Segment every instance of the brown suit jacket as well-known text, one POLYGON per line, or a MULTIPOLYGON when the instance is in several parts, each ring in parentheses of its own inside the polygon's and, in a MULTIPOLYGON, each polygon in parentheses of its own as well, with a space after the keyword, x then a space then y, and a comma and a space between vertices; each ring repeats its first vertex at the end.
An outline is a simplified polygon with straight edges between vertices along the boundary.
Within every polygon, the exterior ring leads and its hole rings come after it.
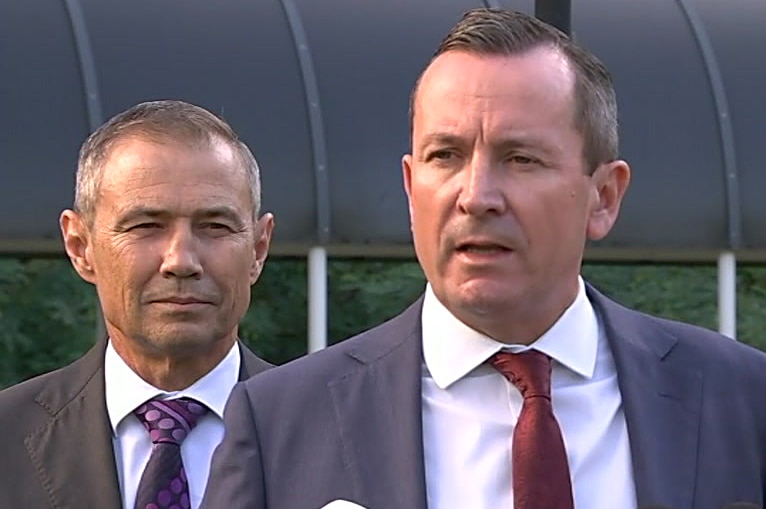
MULTIPOLYGON (((76 362, 57 370, 37 377, 0 392, 0 509, 116 509, 122 507, 112 443, 112 435, 105 402, 104 357, 106 342, 101 341, 76 362)), ((241 357, 240 381, 272 367, 240 343, 241 357)))

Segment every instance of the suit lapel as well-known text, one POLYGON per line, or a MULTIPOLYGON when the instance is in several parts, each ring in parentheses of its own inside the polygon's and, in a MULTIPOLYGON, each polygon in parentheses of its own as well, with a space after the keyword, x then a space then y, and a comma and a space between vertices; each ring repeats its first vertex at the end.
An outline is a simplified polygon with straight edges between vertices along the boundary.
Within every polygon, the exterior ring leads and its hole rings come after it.
POLYGON ((658 321, 622 307, 610 301, 588 287, 589 296, 602 319, 616 365, 630 442, 634 475, 639 506, 655 504, 681 509, 692 508, 697 468, 697 457, 701 412, 702 374, 690 368, 679 355, 672 354, 678 340, 661 327, 658 321))
MULTIPOLYGON (((26 448, 48 494, 53 508, 90 507, 118 508, 122 506, 113 448, 113 438, 106 407, 103 365, 105 342, 100 342, 82 358, 66 368, 37 396, 36 400, 50 415, 49 421, 29 435, 25 440, 26 448)), ((241 345, 240 381, 272 366, 256 356, 245 346, 241 345)))
MULTIPOLYGON (((387 325, 373 341, 368 341, 351 355, 361 363, 359 368, 329 384, 345 457, 359 498, 374 507, 401 507, 426 508, 426 501, 422 435, 421 391, 422 350, 420 316, 421 300, 387 325)), ((696 463, 701 413, 702 375, 672 353, 678 340, 664 330, 656 320, 619 306, 588 286, 588 294, 603 322, 616 365, 630 441, 638 506, 657 504, 680 509, 692 509, 697 467, 696 463)))
POLYGON ((273 366, 257 356, 239 339, 238 344, 240 351, 241 360, 240 364, 239 381, 243 381, 273 366))
POLYGON ((121 500, 114 458, 111 429, 108 419, 105 400, 103 366, 104 344, 100 343, 80 360, 66 368, 66 375, 52 379, 52 383, 37 396, 36 401, 50 413, 50 421, 25 438, 25 445, 55 508, 88 507, 121 508, 121 500))
POLYGON ((353 481, 355 495, 364 503, 372 507, 392 507, 425 508, 426 502, 422 436, 421 401, 421 365, 420 312, 423 301, 418 301, 401 315, 382 328, 379 333, 350 354, 359 364, 355 370, 333 381, 329 385, 342 445, 342 453, 353 481))

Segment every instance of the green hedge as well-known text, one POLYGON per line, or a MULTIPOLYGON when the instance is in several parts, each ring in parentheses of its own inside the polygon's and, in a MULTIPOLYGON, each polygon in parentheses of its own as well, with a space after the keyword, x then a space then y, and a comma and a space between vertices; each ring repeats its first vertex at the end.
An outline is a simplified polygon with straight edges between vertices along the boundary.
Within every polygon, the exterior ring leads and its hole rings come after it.
MULTIPOLYGON (((83 353, 95 340, 95 293, 92 287, 79 279, 65 259, 40 259, 22 260, 6 258, 0 260, 0 388, 68 363, 83 353)), ((606 293, 626 305, 655 314, 715 328, 717 323, 716 298, 716 269, 711 266, 651 265, 585 265, 583 272, 586 278, 606 293)), ((418 264, 410 261, 376 261, 343 259, 329 262, 329 340, 334 343, 398 313, 422 292, 424 280, 418 264)), ((307 319, 306 262, 301 259, 269 259, 261 279, 254 287, 252 305, 242 324, 241 334, 255 350, 272 362, 282 363, 305 353, 307 337, 306 327, 307 319)), ((738 339, 766 350, 766 267, 740 267, 738 275, 738 339)))

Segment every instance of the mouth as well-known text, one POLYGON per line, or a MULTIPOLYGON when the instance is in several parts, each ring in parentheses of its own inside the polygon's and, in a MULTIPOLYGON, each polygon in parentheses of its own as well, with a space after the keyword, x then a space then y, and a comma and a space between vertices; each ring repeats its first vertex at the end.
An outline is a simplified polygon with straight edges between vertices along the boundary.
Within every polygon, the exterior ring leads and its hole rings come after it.
POLYGON ((456 248, 457 252, 462 253, 484 255, 494 255, 508 253, 512 252, 512 249, 506 246, 497 243, 480 241, 473 242, 473 241, 459 243, 456 248))
POLYGON ((166 297, 168 298, 153 299, 150 303, 164 304, 168 304, 182 306, 189 306, 198 305, 211 304, 211 302, 207 300, 202 299, 195 297, 166 297))

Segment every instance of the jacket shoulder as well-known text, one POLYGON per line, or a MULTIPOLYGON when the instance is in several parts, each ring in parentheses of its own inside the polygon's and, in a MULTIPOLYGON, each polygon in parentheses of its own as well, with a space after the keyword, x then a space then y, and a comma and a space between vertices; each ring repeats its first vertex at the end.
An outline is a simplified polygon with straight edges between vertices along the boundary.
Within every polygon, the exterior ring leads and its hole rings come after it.
POLYGON ((421 298, 400 314, 376 326, 333 345, 263 372, 245 382, 249 392, 256 389, 260 392, 266 393, 273 389, 282 394, 290 390, 311 390, 316 387, 323 386, 330 380, 342 377, 368 364, 406 350, 420 348, 420 312, 422 305, 421 298))
POLYGON ((103 356, 104 346, 99 344, 93 347, 83 356, 71 363, 56 370, 39 375, 0 391, 0 427, 19 420, 29 414, 55 416, 64 406, 77 397, 89 382, 95 377, 99 376, 103 377, 103 356))
POLYGON ((588 290, 589 296, 597 311, 605 322, 607 333, 632 341, 652 350, 663 359, 676 361, 705 374, 719 374, 732 377, 746 376, 766 386, 766 353, 756 348, 706 328, 672 319, 650 315, 633 309, 627 308, 608 298, 589 286, 588 290))

